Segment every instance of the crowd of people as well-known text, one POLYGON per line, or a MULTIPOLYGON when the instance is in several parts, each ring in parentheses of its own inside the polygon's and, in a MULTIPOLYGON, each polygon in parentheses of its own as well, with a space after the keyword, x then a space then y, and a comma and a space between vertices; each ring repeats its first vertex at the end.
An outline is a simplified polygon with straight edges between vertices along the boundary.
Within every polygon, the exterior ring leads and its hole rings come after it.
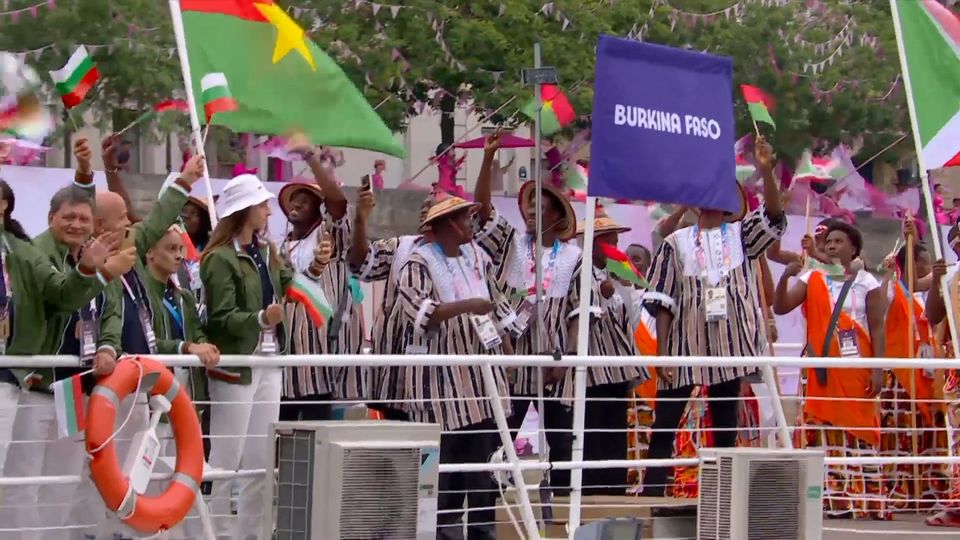
MULTIPOLYGON (((368 225, 376 203, 375 186, 364 185, 353 205, 308 141, 294 137, 293 148, 310 167, 316 182, 287 183, 276 197, 288 225, 278 245, 268 239, 271 194, 254 174, 241 174, 228 182, 219 196, 218 224, 212 228, 207 200, 189 195, 205 170, 202 156, 192 157, 145 218, 135 215, 115 160, 116 138, 102 141, 108 190, 94 190, 88 141, 75 142, 76 179, 50 199, 49 230, 30 240, 13 217, 14 193, 0 181, 0 289, 0 345, 6 355, 76 355, 90 368, 0 369, 0 411, 15 411, 0 420, 0 466, 5 477, 77 474, 83 467, 83 445, 58 436, 51 384, 83 372, 86 392, 128 355, 182 354, 199 356, 204 368, 175 370, 198 403, 211 467, 228 470, 269 468, 265 437, 273 420, 330 420, 333 400, 365 401, 385 419, 441 424, 441 463, 483 463, 502 446, 481 368, 461 365, 401 367, 220 367, 220 355, 358 354, 365 346, 359 282, 384 281, 385 291, 371 339, 374 355, 576 354, 581 301, 589 302, 591 356, 759 357, 776 338, 771 315, 803 309, 809 356, 944 356, 949 349, 941 278, 949 271, 942 261, 931 262, 912 220, 903 225, 912 246, 891 256, 879 281, 859 260, 865 239, 853 224, 826 219, 804 240, 801 254, 782 250, 779 241, 787 225, 770 145, 758 139, 754 156, 764 183, 761 204, 732 213, 710 208, 680 210, 659 226, 663 240, 655 252, 636 244, 626 251, 647 282, 637 286, 608 274, 602 245, 616 245, 627 228, 598 209, 594 227, 590 298, 580 299, 583 227, 565 193, 546 185, 537 201, 533 181, 523 185, 517 199, 526 227, 509 223, 492 205, 491 171, 501 140, 489 136, 472 200, 435 189, 422 204, 417 234, 371 240, 368 225), (287 300, 285 292, 298 274, 320 284, 333 312, 324 325, 317 326, 304 305, 287 300), (776 287, 765 258, 787 265, 776 287), (542 282, 537 283, 535 258, 541 251, 542 282)), ((928 428, 951 425, 960 414, 931 398, 959 392, 956 375, 935 370, 808 369, 796 443, 845 456, 937 452, 957 443, 928 428), (921 399, 915 411, 904 403, 921 399)), ((627 397, 646 387, 654 410, 647 458, 671 458, 688 400, 700 390, 709 396, 710 445, 736 446, 741 425, 737 398, 756 369, 701 365, 678 368, 589 367, 583 456, 588 460, 627 458, 627 397)), ((540 406, 551 461, 571 459, 573 371, 563 369, 495 368, 494 379, 514 438, 530 408, 540 406)), ((79 488, 21 486, 3 491, 0 524, 15 528, 48 528, 43 534, 76 537, 76 530, 58 527, 100 523, 90 537, 112 533, 114 526, 86 478, 79 488)), ((910 467, 830 467, 825 511, 834 516, 888 518, 895 499, 924 498, 933 480, 926 474, 918 494, 910 467)), ((497 492, 489 473, 467 472, 440 475, 439 538, 457 538, 465 520, 469 538, 493 538, 497 492)), ((211 501, 218 537, 254 537, 261 519, 263 478, 213 482, 211 501), (236 520, 226 519, 236 495, 236 520)), ((583 474, 584 494, 624 494, 628 478, 625 469, 586 469, 583 474)), ((641 495, 671 495, 670 467, 643 470, 641 495)), ((131 434, 147 425, 146 401, 130 397, 117 416, 134 418, 122 428, 131 434)), ((570 471, 553 470, 548 478, 555 496, 570 491, 570 471)), ((948 510, 931 517, 930 524, 960 526, 960 514, 948 510)), ((949 245, 960 252, 960 234, 953 228, 949 245)), ((948 280, 956 307, 957 277, 948 280)))

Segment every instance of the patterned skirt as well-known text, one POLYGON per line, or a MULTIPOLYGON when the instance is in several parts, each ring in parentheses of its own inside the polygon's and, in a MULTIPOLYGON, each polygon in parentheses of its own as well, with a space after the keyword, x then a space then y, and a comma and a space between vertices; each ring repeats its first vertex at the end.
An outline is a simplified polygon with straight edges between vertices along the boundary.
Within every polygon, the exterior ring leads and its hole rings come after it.
MULTIPOLYGON (((930 419, 918 410, 916 414, 916 434, 912 431, 914 427, 911 417, 910 395, 907 389, 910 383, 902 384, 891 371, 884 371, 884 387, 881 393, 881 445, 880 454, 884 456, 947 456, 944 412, 941 407, 932 407, 930 419)), ((919 508, 930 510, 937 501, 949 498, 949 471, 945 471, 942 465, 903 465, 885 465, 883 469, 884 485, 888 498, 888 507, 899 510, 919 508)))

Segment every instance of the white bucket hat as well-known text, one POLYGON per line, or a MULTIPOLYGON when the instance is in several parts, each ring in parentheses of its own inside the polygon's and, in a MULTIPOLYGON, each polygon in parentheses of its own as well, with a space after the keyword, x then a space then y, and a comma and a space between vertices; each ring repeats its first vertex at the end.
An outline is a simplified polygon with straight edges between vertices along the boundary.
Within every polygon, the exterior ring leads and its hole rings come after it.
POLYGON ((250 174, 243 174, 233 178, 225 185, 223 193, 223 210, 220 217, 225 218, 235 213, 256 205, 275 197, 272 193, 268 191, 257 176, 250 174))

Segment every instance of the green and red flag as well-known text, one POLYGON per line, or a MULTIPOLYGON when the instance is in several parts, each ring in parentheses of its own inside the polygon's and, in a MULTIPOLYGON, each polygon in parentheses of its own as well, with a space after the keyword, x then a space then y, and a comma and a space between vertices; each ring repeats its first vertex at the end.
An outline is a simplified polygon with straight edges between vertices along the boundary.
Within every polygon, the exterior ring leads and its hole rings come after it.
POLYGON ((632 284, 646 288, 648 284, 637 268, 630 260, 628 256, 616 247, 606 242, 598 242, 602 254, 606 259, 605 268, 607 272, 619 278, 632 284))
POLYGON ((902 72, 905 80, 913 125, 924 167, 929 170, 952 166, 960 166, 960 100, 957 95, 960 84, 960 21, 955 14, 935 0, 891 0, 891 7, 900 50, 902 72))
POLYGON ((71 56, 64 67, 58 70, 49 72, 64 105, 68 109, 72 108, 81 103, 88 92, 100 77, 96 65, 82 44, 71 56))
POLYGON ((153 111, 158 114, 168 112, 178 112, 185 113, 189 112, 189 106, 186 100, 178 99, 168 99, 157 103, 153 107, 153 111))
POLYGON ((81 379, 82 375, 76 375, 53 383, 51 388, 54 396, 59 438, 71 437, 85 430, 86 417, 85 413, 86 407, 86 399, 82 388, 81 379))
MULTIPOLYGON (((574 121, 576 114, 566 95, 557 86, 550 84, 541 84, 541 98, 543 105, 541 116, 541 135, 548 136, 554 134, 574 121)), ((537 101, 533 99, 522 108, 521 112, 532 120, 537 118, 537 101)))
POLYGON ((287 299, 303 305, 309 318, 316 327, 321 327, 333 315, 333 310, 324 293, 321 284, 297 272, 292 282, 284 292, 287 299))
POLYGON ((205 74, 221 72, 230 83, 230 90, 238 105, 237 110, 216 117, 216 122, 236 132, 251 132, 269 135, 286 135, 301 131, 315 144, 366 149, 404 157, 403 146, 339 66, 307 36, 306 32, 291 18, 283 7, 273 0, 179 0, 195 96, 202 93, 200 82, 205 74))
POLYGON ((239 105, 232 95, 225 74, 219 73, 207 73, 201 80, 201 100, 203 107, 206 121, 208 124, 215 114, 236 111, 239 105))
POLYGON ((775 107, 775 101, 772 96, 760 89, 754 86, 742 84, 741 89, 745 100, 747 104, 749 113, 755 122, 762 122, 771 126, 775 129, 776 125, 771 115, 775 107))

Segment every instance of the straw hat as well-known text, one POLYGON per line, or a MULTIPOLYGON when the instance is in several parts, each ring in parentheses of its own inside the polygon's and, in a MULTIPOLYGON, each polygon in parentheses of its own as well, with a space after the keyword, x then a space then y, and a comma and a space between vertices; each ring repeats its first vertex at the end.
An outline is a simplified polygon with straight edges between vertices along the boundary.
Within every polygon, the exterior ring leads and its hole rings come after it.
MULTIPOLYGON (((624 233, 632 230, 630 227, 619 224, 609 217, 601 204, 597 201, 594 222, 594 235, 598 235, 606 233, 624 233)), ((577 226, 576 235, 584 235, 586 220, 580 222, 577 226)))
POLYGON ((464 209, 476 210, 480 204, 467 201, 461 198, 440 193, 439 199, 429 206, 419 228, 420 233, 432 229, 431 224, 441 218, 457 212, 464 209))
POLYGON ((279 206, 285 217, 288 217, 289 211, 289 207, 292 197, 297 193, 304 191, 310 192, 323 201, 323 193, 321 189, 316 183, 310 182, 290 182, 283 186, 279 192, 278 197, 279 206))
POLYGON ((251 207, 262 203, 274 197, 256 176, 248 174, 243 174, 232 179, 225 185, 223 193, 224 207, 221 217, 224 218, 251 207))
POLYGON ((430 231, 431 227, 425 223, 429 210, 433 204, 434 200, 433 196, 429 196, 425 198, 421 206, 418 219, 418 227, 420 232, 425 232, 430 231))
MULTIPOLYGON (((199 197, 191 195, 192 196, 188 196, 187 202, 195 205, 200 208, 205 212, 209 211, 208 204, 206 197, 199 197)), ((215 204, 219 201, 220 195, 214 195, 213 200, 215 204)))
MULTIPOLYGON (((552 186, 542 185, 542 189, 545 196, 551 196, 560 204, 565 220, 565 226, 561 229, 556 230, 560 240, 564 241, 568 240, 574 236, 576 231, 576 214, 568 198, 559 190, 552 186)), ((531 180, 523 184, 520 189, 518 196, 518 203, 521 213, 525 219, 528 214, 528 209, 534 198, 536 193, 536 189, 535 181, 531 180)))

